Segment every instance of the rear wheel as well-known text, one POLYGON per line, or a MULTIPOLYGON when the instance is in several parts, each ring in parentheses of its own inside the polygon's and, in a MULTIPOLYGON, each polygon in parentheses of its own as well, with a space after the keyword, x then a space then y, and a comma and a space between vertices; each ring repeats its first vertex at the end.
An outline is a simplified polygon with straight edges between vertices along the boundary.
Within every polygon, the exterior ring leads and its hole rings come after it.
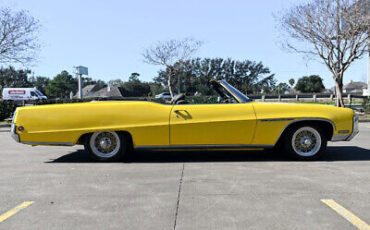
POLYGON ((327 138, 325 134, 321 128, 314 126, 310 126, 302 125, 293 128, 288 131, 284 139, 284 148, 286 152, 290 154, 294 158, 300 160, 315 160, 321 157, 325 152, 327 144, 327 138))
POLYGON ((125 137, 116 132, 112 131, 103 131, 101 132, 96 132, 90 135, 85 138, 85 149, 89 152, 91 157, 96 160, 103 161, 115 161, 120 160, 126 151, 125 137))

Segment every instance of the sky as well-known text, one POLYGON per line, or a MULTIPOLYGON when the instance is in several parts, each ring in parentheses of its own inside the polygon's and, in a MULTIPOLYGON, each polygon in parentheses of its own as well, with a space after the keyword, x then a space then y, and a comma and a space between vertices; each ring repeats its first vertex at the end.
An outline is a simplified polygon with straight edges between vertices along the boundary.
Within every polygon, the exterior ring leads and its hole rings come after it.
MULTIPOLYGON (((204 41, 203 47, 194 55, 198 57, 212 57, 231 58, 237 60, 250 60, 262 63, 269 68, 279 82, 286 82, 291 78, 297 79, 305 75, 317 74, 322 77, 327 88, 332 87, 334 83, 326 66, 318 61, 306 61, 302 55, 285 51, 280 44, 280 33, 276 25, 275 15, 279 15, 280 11, 294 4, 297 0, 229 0, 225 1, 213 0, 155 0, 65 0, 61 1, 51 0, 0 0, 1 7, 9 7, 16 10, 23 9, 39 20, 42 27, 40 33, 41 48, 37 62, 28 67, 33 71, 35 76, 42 76, 53 77, 63 70, 73 72, 73 66, 81 65, 89 67, 89 77, 106 81, 117 79, 127 80, 132 72, 138 72, 142 80, 149 81, 156 76, 160 67, 147 64, 143 62, 142 54, 144 50, 159 41, 189 37, 204 41)), ((367 75, 367 61, 365 57, 355 62, 347 71, 343 82, 356 81, 366 81, 367 75)))

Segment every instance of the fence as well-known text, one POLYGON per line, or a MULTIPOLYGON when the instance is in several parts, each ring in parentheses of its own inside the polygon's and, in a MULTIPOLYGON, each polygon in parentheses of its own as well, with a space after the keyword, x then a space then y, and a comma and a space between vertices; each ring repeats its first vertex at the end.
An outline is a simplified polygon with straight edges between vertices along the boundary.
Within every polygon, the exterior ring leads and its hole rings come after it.
MULTIPOLYGON (((334 94, 282 94, 280 95, 248 95, 248 97, 252 99, 257 101, 268 102, 314 102, 314 103, 318 102, 330 104, 334 104, 336 98, 334 94)), ((39 105, 44 104, 52 104, 67 103, 95 101, 118 100, 122 100, 131 101, 129 100, 162 101, 160 100, 148 97, 99 97, 97 98, 69 99, 52 99, 36 101, 29 104, 35 104, 39 105)), ((358 95, 352 94, 343 94, 343 98, 346 106, 351 107, 353 106, 358 107, 363 101, 367 96, 358 95)), ((214 103, 216 97, 212 96, 188 96, 187 99, 194 103, 214 103)), ((17 102, 24 105, 24 102, 17 102)))
MULTIPOLYGON (((276 101, 280 102, 285 101, 293 101, 297 102, 301 101, 308 102, 330 102, 334 103, 336 98, 334 94, 285 94, 283 95, 248 95, 249 98, 259 101, 276 101)), ((342 96, 346 105, 352 108, 353 102, 362 102, 364 98, 367 98, 367 96, 348 94, 343 94, 342 96)))

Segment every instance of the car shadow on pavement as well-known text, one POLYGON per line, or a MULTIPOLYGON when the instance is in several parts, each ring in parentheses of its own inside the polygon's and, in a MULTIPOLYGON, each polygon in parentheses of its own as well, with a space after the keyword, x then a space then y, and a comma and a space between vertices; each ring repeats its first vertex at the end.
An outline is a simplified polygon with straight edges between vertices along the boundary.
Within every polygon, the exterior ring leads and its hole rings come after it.
MULTIPOLYGON (((125 161, 127 163, 159 163, 182 162, 219 162, 268 161, 292 161, 292 159, 288 157, 283 153, 276 153, 272 151, 202 151, 204 152, 196 151, 183 151, 179 152, 163 151, 139 151, 131 154, 125 161)), ((342 146, 338 147, 327 147, 327 154, 318 161, 370 161, 370 150, 353 146, 342 146)), ((97 162, 90 158, 87 152, 83 150, 79 150, 55 159, 51 159, 45 163, 90 163, 97 162)))

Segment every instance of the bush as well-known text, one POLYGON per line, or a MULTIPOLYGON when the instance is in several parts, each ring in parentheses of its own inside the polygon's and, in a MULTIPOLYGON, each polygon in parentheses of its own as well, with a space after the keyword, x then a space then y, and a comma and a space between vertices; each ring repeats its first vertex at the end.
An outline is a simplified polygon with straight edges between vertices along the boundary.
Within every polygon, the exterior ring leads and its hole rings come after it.
POLYGON ((215 96, 188 96, 187 98, 186 96, 186 101, 190 104, 217 104, 217 97, 215 96))
POLYGON ((362 105, 364 110, 364 112, 369 113, 370 113, 370 97, 365 97, 364 99, 363 97, 363 101, 362 105))
POLYGON ((89 102, 95 99, 93 98, 85 98, 83 99, 57 99, 39 100, 35 101, 35 105, 40 105, 57 104, 74 103, 85 102, 89 102))
POLYGON ((0 121, 2 121, 6 119, 11 117, 16 108, 16 104, 14 102, 10 101, 0 101, 0 121))

